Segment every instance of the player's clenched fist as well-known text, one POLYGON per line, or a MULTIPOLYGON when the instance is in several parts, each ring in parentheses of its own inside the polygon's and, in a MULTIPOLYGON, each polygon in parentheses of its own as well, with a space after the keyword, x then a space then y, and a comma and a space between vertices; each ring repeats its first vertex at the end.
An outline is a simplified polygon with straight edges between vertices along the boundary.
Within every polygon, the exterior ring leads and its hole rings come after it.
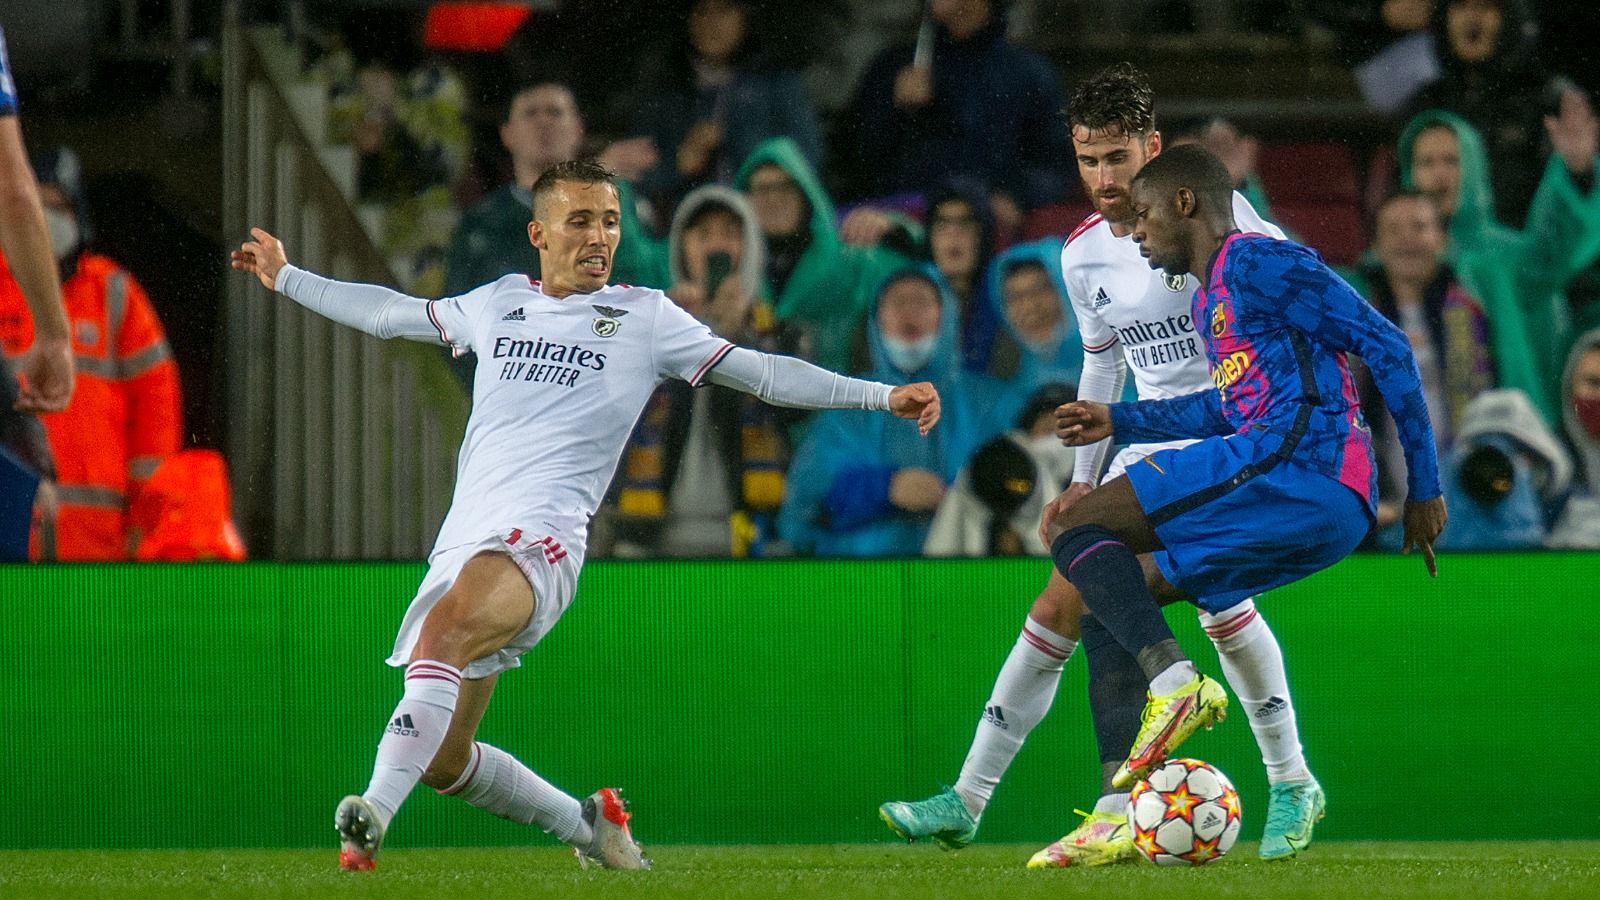
POLYGON ((1084 446, 1108 437, 1113 433, 1109 409, 1106 404, 1089 401, 1074 401, 1056 408, 1057 427, 1056 434, 1067 446, 1084 446))
POLYGON ((940 419, 940 399, 937 391, 931 383, 919 382, 896 387, 891 391, 889 399, 889 410, 897 417, 916 420, 921 435, 926 436, 940 419))
POLYGON ((252 228, 251 233, 255 240, 242 243, 240 249, 231 252, 231 267, 256 275, 268 290, 275 290, 277 273, 288 263, 282 242, 261 228, 252 228))

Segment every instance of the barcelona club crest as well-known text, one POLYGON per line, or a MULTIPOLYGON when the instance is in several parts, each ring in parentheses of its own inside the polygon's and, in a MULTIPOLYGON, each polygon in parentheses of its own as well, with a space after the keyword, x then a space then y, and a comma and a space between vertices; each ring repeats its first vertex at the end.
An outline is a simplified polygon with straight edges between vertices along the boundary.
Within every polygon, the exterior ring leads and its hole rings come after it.
POLYGON ((1184 289, 1186 282, 1187 275, 1175 275, 1167 272, 1163 272, 1162 277, 1166 287, 1173 292, 1180 292, 1184 289))
POLYGON ((607 306, 593 305, 593 309, 601 315, 592 322, 592 329, 595 335, 606 339, 616 334, 620 326, 619 319, 627 314, 627 310, 620 309, 607 306))

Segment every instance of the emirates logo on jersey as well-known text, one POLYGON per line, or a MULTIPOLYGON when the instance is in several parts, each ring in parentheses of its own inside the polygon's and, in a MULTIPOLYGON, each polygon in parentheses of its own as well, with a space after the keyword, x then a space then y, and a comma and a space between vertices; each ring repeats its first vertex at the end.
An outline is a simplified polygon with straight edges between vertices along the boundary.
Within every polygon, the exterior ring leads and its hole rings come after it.
POLYGON ((1175 275, 1163 271, 1162 276, 1165 285, 1171 292, 1180 292, 1185 288, 1187 277, 1186 275, 1175 275))
POLYGON ((599 337, 608 338, 615 335, 620 327, 619 319, 627 314, 627 310, 601 305, 591 305, 601 315, 592 322, 593 333, 599 337))

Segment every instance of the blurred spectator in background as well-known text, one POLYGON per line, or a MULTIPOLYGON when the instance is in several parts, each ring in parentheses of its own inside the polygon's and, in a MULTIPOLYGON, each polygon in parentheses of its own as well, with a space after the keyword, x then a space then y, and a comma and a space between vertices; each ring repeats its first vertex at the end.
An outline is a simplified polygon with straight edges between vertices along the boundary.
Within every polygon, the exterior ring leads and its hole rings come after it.
POLYGON ((1438 79, 1441 72, 1431 25, 1435 5, 1433 0, 1370 0, 1364 3, 1352 3, 1347 0, 1313 0, 1306 9, 1313 19, 1333 30, 1338 38, 1340 60, 1353 69, 1357 84, 1368 107, 1384 114, 1398 114, 1420 89, 1438 79))
POLYGON ((923 438, 914 427, 900 428, 859 411, 829 411, 817 415, 791 466, 787 494, 779 518, 779 533, 796 551, 825 556, 912 556, 922 551, 934 513, 950 484, 973 451, 1010 424, 997 409, 998 388, 982 375, 962 372, 956 348, 955 299, 941 289, 930 269, 909 267, 891 276, 880 289, 870 321, 871 377, 896 385, 928 380, 940 391, 944 413, 938 430, 923 438))
MULTIPOLYGON (((789 451, 783 409, 766 405, 752 396, 713 384, 694 389, 685 382, 664 383, 652 396, 624 452, 614 490, 615 503, 605 511, 615 538, 615 556, 721 557, 772 553, 773 519, 783 499, 789 451)), ((707 185, 693 191, 680 203, 669 238, 673 299, 717 334, 735 343, 768 352, 792 354, 770 304, 762 297, 763 245, 755 213, 743 195, 723 186, 707 185)))
MULTIPOLYGON (((444 293, 453 297, 516 271, 536 279, 540 278, 538 256, 528 241, 527 226, 531 217, 531 187, 539 175, 553 163, 579 158, 586 130, 571 90, 563 84, 542 81, 516 90, 506 105, 498 135, 510 158, 511 180, 490 192, 464 215, 453 236, 449 252, 444 293)), ((625 180, 635 180, 656 161, 655 151, 648 138, 609 143, 597 156, 598 162, 625 180)))
POLYGON ((1050 238, 1014 246, 1001 254, 987 267, 988 295, 997 301, 1009 341, 1019 355, 1007 388, 1016 395, 1026 395, 1051 383, 1076 383, 1082 372, 1084 350, 1061 274, 1060 255, 1063 239, 1050 238))
POLYGON ((836 231, 834 204, 798 145, 789 138, 777 138, 759 145, 736 174, 735 187, 746 194, 754 206, 765 242, 767 295, 773 299, 778 319, 802 329, 813 363, 839 371, 850 370, 852 340, 873 301, 873 293, 886 276, 907 262, 901 255, 883 248, 846 246, 836 231))
POLYGON ((930 556, 1050 555, 1038 534, 1043 508, 1072 481, 1074 448, 1064 446, 1055 433, 1055 408, 1076 399, 1076 388, 1069 383, 1045 383, 1029 396, 1012 430, 982 446, 973 456, 944 497, 934 517, 923 552, 930 556))
MULTIPOLYGON (((1435 110, 1419 114, 1405 127, 1398 144, 1402 187, 1420 191, 1432 199, 1448 223, 1446 258, 1463 285, 1483 303, 1492 336, 1499 383, 1525 392, 1552 429, 1561 418, 1554 398, 1574 319, 1581 324, 1596 315, 1593 309, 1570 309, 1565 291, 1568 281, 1600 257, 1600 194, 1594 187, 1596 156, 1600 143, 1600 126, 1582 98, 1571 97, 1561 116, 1545 123, 1558 150, 1545 165, 1525 226, 1520 232, 1502 225, 1493 215, 1489 160, 1477 130, 1453 113, 1435 110)), ((1534 156, 1521 161, 1531 167, 1534 156)))
POLYGON ((1170 147, 1194 142, 1202 145, 1223 163, 1233 181, 1235 190, 1245 197, 1261 218, 1274 224, 1280 224, 1272 213, 1266 190, 1257 170, 1260 153, 1260 143, 1257 138, 1240 132, 1236 126, 1225 118, 1215 117, 1187 125, 1180 124, 1170 130, 1170 147))
POLYGON ((998 233, 1006 243, 1016 235, 1025 211, 1064 199, 1069 185, 1071 150, 1059 117, 1064 102, 1055 69, 1046 59, 1007 41, 1004 4, 998 0, 932 0, 915 44, 892 47, 879 54, 864 74, 834 146, 840 167, 856 195, 880 197, 903 193, 925 193, 954 177, 965 176, 983 186, 998 233))
MULTIPOLYGON (((1441 546, 1451 550, 1507 550, 1537 548, 1545 544, 1556 509, 1567 495, 1573 463, 1562 444, 1520 391, 1501 389, 1481 393, 1465 410, 1456 443, 1449 455, 1441 458, 1443 487, 1451 510, 1449 536, 1442 536, 1441 546)), ((1401 546, 1397 535, 1393 547, 1401 546)))
POLYGON ((1566 363, 1561 393, 1564 432, 1573 452, 1577 467, 1574 489, 1561 512, 1549 538, 1549 544, 1554 547, 1600 549, 1600 328, 1585 332, 1574 344, 1566 363))
MULTIPOLYGON (((995 226, 986 197, 980 187, 959 180, 936 190, 930 197, 926 234, 926 254, 956 300, 960 363, 967 371, 988 372, 998 337, 1003 334, 995 300, 990 294, 990 284, 984 276, 995 251, 995 226)), ((1017 349, 1012 345, 1006 348, 1010 370, 1015 371, 1017 349)))
POLYGON ((138 537, 133 557, 139 561, 187 562, 204 561, 243 561, 247 552, 231 516, 231 496, 225 463, 221 455, 214 450, 191 449, 179 451, 166 458, 139 492, 130 509, 131 525, 138 537))
MULTIPOLYGON (((1413 191, 1392 196, 1378 211, 1372 260, 1350 275, 1351 284, 1379 310, 1407 334, 1417 361, 1440 459, 1447 456, 1471 400, 1497 384, 1489 324, 1481 304, 1457 279, 1444 258, 1446 240, 1438 209, 1428 197, 1413 191)), ((1369 371, 1363 365, 1356 370, 1368 423, 1375 429, 1380 478, 1379 526, 1383 528, 1398 520, 1405 493, 1405 468, 1397 433, 1369 371)))
MULTIPOLYGON (((182 431, 178 376, 162 327, 147 296, 130 274, 111 259, 84 249, 90 230, 76 156, 65 149, 42 158, 36 170, 56 252, 80 375, 75 396, 66 410, 43 417, 57 471, 54 509, 46 510, 39 524, 34 552, 39 558, 69 560, 113 560, 129 558, 137 538, 129 529, 129 506, 163 459, 180 448, 182 431)), ((0 270, 0 346, 13 358, 27 350, 33 339, 33 324, 19 286, 9 269, 0 270)))
POLYGON ((1523 0, 1446 0, 1436 6, 1433 19, 1434 38, 1441 63, 1442 76, 1418 92, 1407 108, 1413 113, 1439 108, 1458 114, 1483 136, 1492 173, 1493 209, 1498 220, 1514 227, 1522 227, 1542 174, 1540 163, 1548 153, 1542 121, 1558 110, 1563 93, 1581 93, 1571 81, 1553 78, 1535 53, 1537 29, 1523 0))
POLYGON ((666 59, 650 61, 640 78, 654 88, 643 98, 631 132, 650 138, 661 153, 658 163, 643 176, 639 188, 659 209, 670 210, 689 189, 706 182, 728 183, 742 162, 766 139, 789 137, 813 171, 820 167, 823 147, 815 112, 798 70, 777 65, 757 40, 749 0, 694 0, 689 6, 684 32, 666 59))

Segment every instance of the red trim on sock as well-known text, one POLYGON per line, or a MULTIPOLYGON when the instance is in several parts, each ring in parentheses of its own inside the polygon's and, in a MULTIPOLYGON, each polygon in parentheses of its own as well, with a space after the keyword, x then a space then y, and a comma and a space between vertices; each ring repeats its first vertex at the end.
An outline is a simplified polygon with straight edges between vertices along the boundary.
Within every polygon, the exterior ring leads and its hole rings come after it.
POLYGON ((443 665, 424 661, 419 661, 411 664, 407 667, 404 681, 408 681, 416 679, 429 679, 445 681, 459 685, 461 680, 459 672, 443 665))
POLYGON ((1021 632, 1021 636, 1031 645, 1040 651, 1057 660, 1066 661, 1070 656, 1070 652, 1065 653, 1060 649, 1043 638, 1033 633, 1025 627, 1021 632))
POLYGON ((1237 633, 1257 618, 1258 611, 1253 608, 1250 612, 1236 619, 1205 628, 1206 633, 1214 640, 1224 639, 1237 633))

